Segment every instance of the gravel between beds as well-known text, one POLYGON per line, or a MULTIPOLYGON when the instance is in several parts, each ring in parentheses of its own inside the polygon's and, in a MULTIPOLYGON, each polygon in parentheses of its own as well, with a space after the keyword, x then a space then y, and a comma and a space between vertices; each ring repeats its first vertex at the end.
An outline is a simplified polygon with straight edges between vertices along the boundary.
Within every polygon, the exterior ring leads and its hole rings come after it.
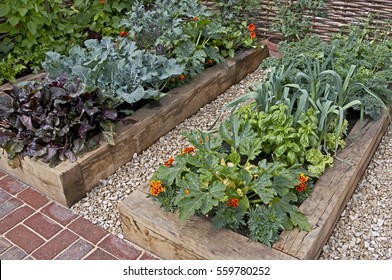
MULTIPOLYGON (((366 171, 355 192, 343 213, 329 241, 325 246, 320 259, 392 259, 392 169, 392 135, 388 133, 384 137, 369 167, 366 171)), ((256 70, 239 83, 231 87, 214 101, 200 109, 197 114, 186 120, 160 139, 140 155, 135 154, 132 160, 117 170, 115 174, 104 180, 83 199, 71 207, 72 211, 122 238, 123 237, 117 203, 131 193, 133 189, 147 183, 150 177, 157 167, 170 157, 180 152, 184 146, 188 145, 187 140, 180 134, 182 130, 197 129, 207 129, 218 116, 220 110, 223 105, 248 91, 249 86, 252 86, 263 78, 265 74, 262 70, 256 70)))

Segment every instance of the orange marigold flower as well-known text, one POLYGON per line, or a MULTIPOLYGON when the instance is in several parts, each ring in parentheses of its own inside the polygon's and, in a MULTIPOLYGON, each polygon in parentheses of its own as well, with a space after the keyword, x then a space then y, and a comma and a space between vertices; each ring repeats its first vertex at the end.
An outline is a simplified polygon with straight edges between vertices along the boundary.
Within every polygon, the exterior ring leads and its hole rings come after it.
POLYGON ((120 36, 124 38, 125 37, 126 37, 128 33, 125 31, 121 31, 120 34, 120 36))
POLYGON ((165 161, 164 165, 168 167, 169 167, 173 164, 174 160, 174 159, 175 158, 171 157, 166 161, 165 161))
POLYGON ((296 186, 296 190, 299 192, 302 192, 306 190, 306 183, 300 183, 300 184, 296 186))
POLYGON ((185 80, 185 75, 184 74, 180 74, 178 77, 178 79, 182 81, 185 80))
POLYGON ((250 37, 253 39, 257 38, 256 37, 256 33, 254 32, 250 32, 250 37))
POLYGON ((99 3, 103 5, 104 4, 106 3, 106 0, 100 0, 99 3))
POLYGON ((183 154, 191 154, 195 152, 195 148, 193 147, 185 147, 183 150, 183 154))
POLYGON ((238 207, 239 203, 237 198, 230 198, 228 201, 227 205, 230 207, 234 208, 238 207))
POLYGON ((307 176, 303 173, 301 173, 300 176, 299 181, 302 183, 306 183, 308 180, 309 179, 308 176, 307 176))
POLYGON ((212 65, 213 64, 213 60, 212 59, 208 59, 207 62, 208 65, 212 65))
POLYGON ((165 189, 162 185, 161 181, 157 180, 157 181, 152 180, 150 183, 150 194, 154 196, 158 196, 161 193, 165 191, 165 189))
POLYGON ((254 24, 249 24, 248 29, 251 33, 252 32, 255 31, 256 27, 254 24))
POLYGON ((193 18, 194 21, 198 21, 199 20, 198 16, 197 16, 193 18))
POLYGON ((184 190, 186 191, 184 191, 186 195, 189 195, 190 193, 191 192, 187 189, 184 190))

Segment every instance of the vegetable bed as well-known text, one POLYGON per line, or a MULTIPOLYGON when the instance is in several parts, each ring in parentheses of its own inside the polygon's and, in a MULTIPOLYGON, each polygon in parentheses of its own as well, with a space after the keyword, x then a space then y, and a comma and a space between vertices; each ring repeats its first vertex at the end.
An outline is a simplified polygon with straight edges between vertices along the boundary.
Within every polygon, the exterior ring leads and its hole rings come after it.
POLYGON ((199 108, 215 99, 220 94, 233 84, 237 83, 249 73, 255 70, 266 56, 268 51, 262 47, 250 50, 238 52, 234 59, 227 59, 225 63, 220 63, 206 70, 194 79, 191 83, 172 90, 163 97, 155 107, 149 104, 136 111, 134 115, 127 117, 116 124, 115 146, 111 146, 101 139, 98 148, 85 154, 73 163, 65 161, 52 168, 40 160, 33 160, 25 157, 20 166, 14 169, 8 165, 5 153, 1 150, 0 163, 0 168, 64 205, 71 206, 82 198, 95 186, 103 179, 114 173, 116 169, 130 160, 135 153, 140 153, 182 121, 197 112, 199 108))
POLYGON ((119 203, 119 207, 125 238, 165 259, 317 259, 329 237, 341 213, 356 187, 388 126, 389 120, 388 114, 383 114, 382 118, 377 121, 364 120, 362 130, 359 121, 355 124, 347 138, 347 147, 338 151, 333 168, 328 168, 324 174, 318 179, 313 192, 301 205, 300 209, 306 216, 312 227, 310 232, 301 231, 297 228, 290 231, 283 231, 280 235, 280 239, 270 248, 256 242, 249 242, 248 238, 232 231, 226 229, 216 230, 210 221, 198 216, 193 216, 183 223, 178 222, 178 213, 163 212, 157 203, 147 197, 149 191, 147 186, 134 192, 126 199, 119 203))

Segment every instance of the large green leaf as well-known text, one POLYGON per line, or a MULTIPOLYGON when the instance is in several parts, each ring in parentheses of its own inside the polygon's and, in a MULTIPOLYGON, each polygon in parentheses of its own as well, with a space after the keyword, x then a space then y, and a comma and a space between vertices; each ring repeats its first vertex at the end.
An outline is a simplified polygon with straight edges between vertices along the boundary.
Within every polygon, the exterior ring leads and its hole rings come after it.
POLYGON ((255 134, 252 130, 249 122, 242 123, 238 115, 232 114, 229 119, 221 124, 219 130, 221 136, 222 136, 223 140, 235 148, 238 148, 246 139, 251 138, 255 138, 255 134))
POLYGON ((19 14, 23 17, 27 14, 28 10, 29 9, 23 8, 19 8, 18 10, 19 14))
POLYGON ((3 33, 7 33, 11 31, 12 27, 10 26, 6 23, 1 23, 0 26, 0 34, 3 33))
POLYGON ((27 26, 32 35, 35 35, 37 30, 37 27, 35 22, 33 21, 29 21, 27 24, 27 26))
POLYGON ((202 169, 206 169, 211 170, 217 165, 220 163, 220 158, 217 156, 203 151, 199 151, 201 152, 198 152, 197 156, 188 156, 187 162, 190 164, 202 169))
POLYGON ((280 196, 283 196, 287 194, 295 185, 299 184, 299 180, 292 175, 286 169, 286 173, 284 170, 280 175, 273 176, 273 182, 272 186, 280 196))
POLYGON ((250 138, 248 138, 243 141, 240 146, 240 153, 247 156, 249 160, 253 160, 261 153, 262 149, 262 141, 260 138, 252 137, 250 138))
POLYGON ((11 24, 12 27, 15 27, 18 23, 20 19, 18 17, 14 16, 10 17, 9 17, 7 21, 11 24))
POLYGON ((178 182, 181 178, 181 174, 184 172, 188 171, 188 170, 179 158, 178 156, 176 159, 176 164, 170 167, 168 167, 164 165, 160 165, 158 169, 154 174, 154 178, 158 178, 163 182, 168 185, 173 185, 174 181, 178 182))
POLYGON ((267 173, 263 173, 258 179, 258 180, 254 182, 254 189, 261 199, 263 203, 267 204, 271 202, 271 201, 277 194, 277 193, 273 187, 272 189, 272 179, 271 181, 272 176, 267 173))
POLYGON ((8 14, 10 10, 10 6, 5 4, 0 4, 0 17, 3 17, 8 14))
POLYGON ((305 231, 310 231, 312 228, 307 219, 305 215, 300 211, 298 207, 291 203, 297 201, 297 196, 292 192, 290 192, 281 198, 277 197, 272 202, 272 207, 276 212, 280 216, 286 220, 284 225, 286 229, 290 229, 294 226, 298 226, 301 229, 305 231))
POLYGON ((189 130, 191 131, 186 131, 182 133, 195 148, 199 150, 208 150, 206 151, 216 150, 221 147, 222 143, 222 140, 214 135, 210 133, 208 133, 198 130, 189 130))
POLYGON ((190 173, 185 176, 185 178, 180 180, 178 184, 182 191, 177 195, 175 202, 179 209, 179 220, 184 221, 190 217, 198 211, 204 214, 208 213, 213 207, 218 205, 220 200, 225 196, 225 191, 226 187, 223 183, 219 181, 215 181, 207 188, 202 189, 200 179, 198 175, 193 173, 190 173))

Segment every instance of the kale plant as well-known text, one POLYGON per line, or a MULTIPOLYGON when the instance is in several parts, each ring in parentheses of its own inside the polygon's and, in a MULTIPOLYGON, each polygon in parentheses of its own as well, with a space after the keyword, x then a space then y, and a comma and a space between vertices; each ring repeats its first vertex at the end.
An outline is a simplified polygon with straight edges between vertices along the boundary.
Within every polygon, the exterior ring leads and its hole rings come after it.
POLYGON ((124 102, 132 104, 142 99, 160 98, 164 89, 171 77, 180 75, 183 71, 183 67, 178 64, 174 59, 167 59, 165 56, 152 54, 138 48, 135 42, 131 41, 126 38, 121 39, 117 42, 113 42, 112 38, 104 37, 101 41, 95 40, 87 40, 84 48, 76 46, 71 49, 68 56, 62 55, 55 52, 48 52, 43 66, 51 78, 57 78, 65 73, 71 77, 79 79, 86 85, 89 90, 99 89, 102 93, 103 97, 109 101, 112 107, 116 107, 124 102))

